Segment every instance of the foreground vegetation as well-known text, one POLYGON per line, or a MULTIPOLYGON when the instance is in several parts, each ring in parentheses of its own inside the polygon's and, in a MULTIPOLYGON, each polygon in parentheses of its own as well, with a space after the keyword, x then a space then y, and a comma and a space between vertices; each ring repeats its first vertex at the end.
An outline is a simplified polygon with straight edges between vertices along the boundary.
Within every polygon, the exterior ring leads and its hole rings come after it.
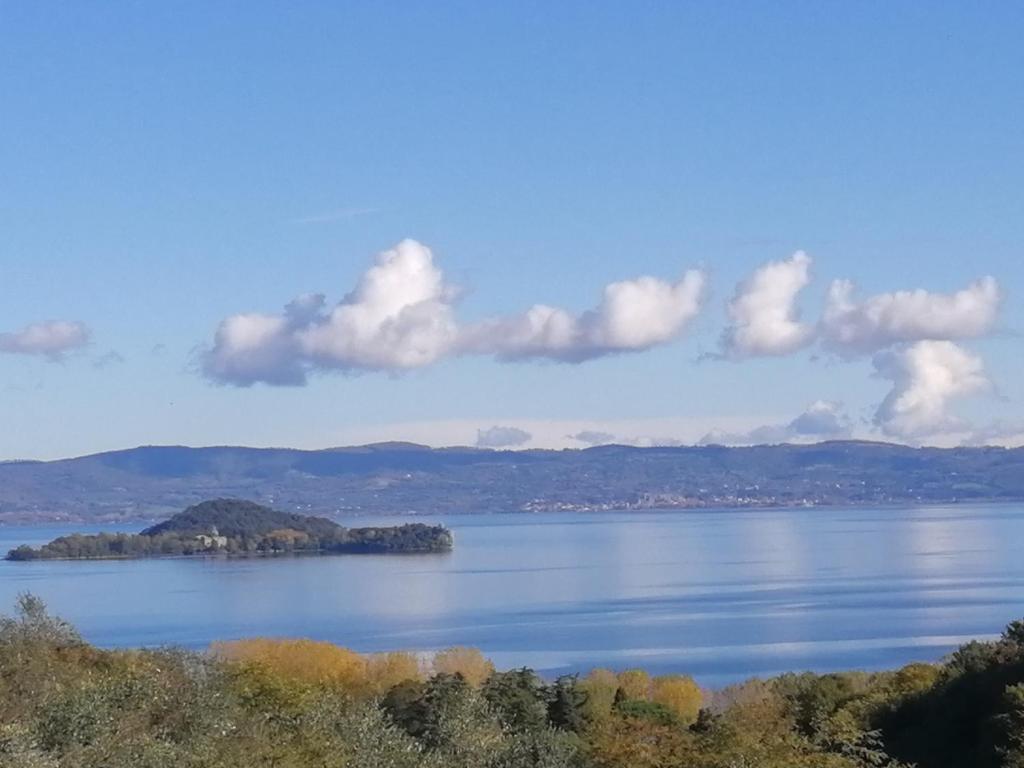
POLYGON ((363 656, 327 643, 258 639, 215 645, 208 654, 179 651, 103 651, 86 644, 69 624, 50 616, 37 598, 23 596, 14 617, 0 618, 0 768, 247 768, 251 766, 397 768, 893 768, 915 764, 922 768, 1024 766, 1024 623, 1012 623, 998 642, 967 644, 940 665, 915 664, 885 673, 791 674, 708 693, 683 676, 652 678, 642 671, 595 670, 586 676, 544 681, 528 668, 499 673, 478 651, 455 648, 427 658, 405 653, 363 656))
POLYGON ((420 553, 449 551, 453 545, 452 533, 442 526, 411 524, 389 527, 346 528, 328 519, 281 512, 247 501, 232 499, 216 499, 192 506, 168 519, 137 534, 115 533, 62 536, 38 548, 21 546, 8 552, 8 560, 129 558, 219 554, 239 555, 295 553, 338 554, 363 553, 420 553))

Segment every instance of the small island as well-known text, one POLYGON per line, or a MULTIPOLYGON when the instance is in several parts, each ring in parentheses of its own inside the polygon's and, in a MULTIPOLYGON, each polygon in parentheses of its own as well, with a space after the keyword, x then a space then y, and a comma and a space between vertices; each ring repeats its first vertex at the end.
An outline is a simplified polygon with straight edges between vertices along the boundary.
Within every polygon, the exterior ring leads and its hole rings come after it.
POLYGON ((24 545, 10 551, 6 559, 16 561, 64 559, 95 559, 222 555, 232 556, 294 554, 394 554, 447 552, 453 548, 453 535, 446 527, 418 523, 387 527, 346 528, 329 519, 282 512, 248 501, 233 499, 215 499, 192 506, 164 521, 135 534, 122 533, 78 534, 60 537, 38 548, 24 545))

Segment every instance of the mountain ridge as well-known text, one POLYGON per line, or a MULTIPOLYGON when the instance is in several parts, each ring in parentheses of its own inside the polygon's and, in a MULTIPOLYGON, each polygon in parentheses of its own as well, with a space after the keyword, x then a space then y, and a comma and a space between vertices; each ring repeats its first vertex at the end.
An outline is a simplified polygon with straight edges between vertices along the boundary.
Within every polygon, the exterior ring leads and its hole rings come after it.
POLYGON ((471 447, 432 448, 412 443, 381 443, 314 450, 236 446, 145 446, 48 461, 0 463, 0 522, 142 520, 156 519, 210 497, 247 497, 288 511, 322 515, 540 511, 666 508, 933 503, 1024 500, 1024 447, 915 448, 891 443, 852 440, 742 447, 714 446, 647 447, 604 445, 581 449, 500 450, 471 447))

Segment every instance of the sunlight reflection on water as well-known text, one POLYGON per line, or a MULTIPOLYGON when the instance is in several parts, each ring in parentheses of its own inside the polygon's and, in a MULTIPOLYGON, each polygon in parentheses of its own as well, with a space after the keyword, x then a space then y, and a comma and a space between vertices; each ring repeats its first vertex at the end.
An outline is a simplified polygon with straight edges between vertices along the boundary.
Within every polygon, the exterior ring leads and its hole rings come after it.
MULTIPOLYGON (((181 559, 116 562, 0 563, 0 605, 10 606, 19 591, 37 592, 58 612, 75 622, 90 640, 104 646, 175 644, 201 648, 213 640, 251 635, 306 636, 335 641, 363 651, 402 648, 422 650, 456 644, 477 645, 505 667, 527 664, 548 672, 641 664, 655 671, 686 671, 710 686, 783 669, 871 668, 939 658, 965 639, 993 635, 1024 610, 1024 510, 1014 506, 942 508, 667 512, 445 517, 457 536, 457 550, 450 555, 313 557, 266 560, 181 559)), ((46 541, 74 526, 0 527, 0 548, 46 541)))

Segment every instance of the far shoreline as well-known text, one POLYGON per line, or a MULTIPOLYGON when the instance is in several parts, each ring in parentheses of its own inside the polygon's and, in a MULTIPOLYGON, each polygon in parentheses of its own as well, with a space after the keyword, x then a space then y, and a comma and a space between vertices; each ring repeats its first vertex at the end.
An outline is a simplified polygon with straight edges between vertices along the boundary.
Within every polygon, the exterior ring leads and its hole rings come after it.
MULTIPOLYGON (((741 512, 875 510, 896 510, 986 507, 998 507, 1024 503, 1024 497, 1019 498, 943 500, 932 502, 920 501, 916 502, 900 501, 859 504, 755 504, 734 506, 622 507, 598 509, 518 510, 489 512, 485 511, 435 512, 357 513, 333 514, 329 512, 306 511, 335 521, 446 517, 454 519, 477 516, 510 517, 596 515, 636 513, 641 514, 731 513, 741 512)), ((0 529, 82 525, 92 528, 109 525, 148 526, 163 519, 155 516, 150 518, 98 519, 45 517, 40 519, 9 521, 0 519, 0 529)), ((106 529, 101 532, 116 533, 131 533, 131 530, 106 529)))

